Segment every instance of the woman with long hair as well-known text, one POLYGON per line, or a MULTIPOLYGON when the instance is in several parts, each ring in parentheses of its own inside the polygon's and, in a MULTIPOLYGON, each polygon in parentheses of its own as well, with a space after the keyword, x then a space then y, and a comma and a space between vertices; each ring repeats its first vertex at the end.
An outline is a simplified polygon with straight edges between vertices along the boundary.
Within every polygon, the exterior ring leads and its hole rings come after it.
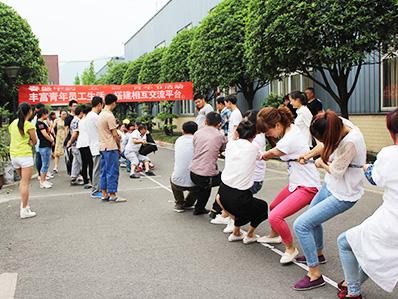
POLYGON ((314 156, 321 155, 315 162, 316 167, 326 170, 325 183, 312 201, 308 209, 294 221, 294 229, 305 256, 297 257, 296 261, 308 265, 309 269, 308 274, 295 284, 294 289, 299 290, 307 290, 323 286, 325 282, 321 274, 320 264, 327 262, 323 252, 323 231, 322 224, 353 207, 356 202, 361 198, 364 193, 362 167, 366 162, 366 146, 362 132, 349 121, 339 117, 334 111, 327 111, 314 117, 310 128, 313 136, 320 142, 312 151, 302 156, 301 162, 307 161, 314 156))
POLYGON ((269 222, 271 226, 271 233, 259 239, 258 242, 265 243, 279 243, 283 242, 285 246, 285 251, 280 260, 280 264, 287 264, 293 262, 296 257, 299 253, 293 242, 293 236, 285 219, 290 216, 296 213, 311 203, 321 186, 319 173, 313 163, 301 164, 298 161, 299 157, 310 150, 308 143, 302 132, 293 122, 293 117, 290 111, 284 107, 278 109, 274 108, 265 108, 260 111, 257 117, 257 128, 259 132, 263 132, 268 137, 274 139, 279 139, 275 147, 269 150, 263 154, 263 159, 279 158, 283 161, 286 161, 289 173, 289 181, 286 187, 283 188, 270 205, 269 222))
POLYGON ((382 149, 377 156, 377 159, 374 165, 367 165, 363 168, 366 170, 365 174, 371 184, 384 188, 383 203, 374 213, 361 224, 341 234, 338 239, 338 245, 340 254, 340 258, 344 272, 345 281, 339 284, 339 298, 362 298, 361 291, 361 285, 368 277, 387 292, 392 292, 398 281, 398 108, 396 110, 387 115, 387 128, 390 134, 393 144, 382 149))
POLYGON ((63 145, 66 137, 65 130, 65 121, 68 115, 67 111, 65 110, 61 110, 59 118, 55 120, 54 125, 54 131, 56 138, 55 137, 56 140, 54 152, 54 167, 53 171, 54 173, 58 173, 59 165, 59 161, 60 157, 64 156, 64 149, 63 145))
POLYGON ((305 94, 299 91, 294 91, 289 94, 290 103, 296 110, 297 116, 295 119, 294 123, 300 130, 306 139, 308 143, 308 145, 312 148, 313 143, 312 138, 310 131, 310 127, 313 116, 311 112, 307 106, 307 99, 305 94))
POLYGON ((30 105, 26 103, 20 103, 17 114, 18 118, 11 123, 9 127, 10 139, 11 137, 10 146, 10 153, 12 165, 16 170, 21 179, 19 184, 19 188, 21 196, 21 200, 20 215, 21 219, 34 217, 37 214, 31 210, 29 204, 29 187, 33 171, 34 162, 33 157, 32 148, 37 142, 34 125, 31 124, 29 120, 31 119, 33 113, 30 105))

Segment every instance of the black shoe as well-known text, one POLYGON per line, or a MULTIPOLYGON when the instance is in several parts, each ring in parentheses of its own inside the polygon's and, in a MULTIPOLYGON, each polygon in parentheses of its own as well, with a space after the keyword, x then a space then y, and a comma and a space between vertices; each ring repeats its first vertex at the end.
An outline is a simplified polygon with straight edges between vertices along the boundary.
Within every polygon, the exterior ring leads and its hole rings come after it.
POLYGON ((155 173, 153 171, 149 170, 150 171, 146 171, 145 174, 145 175, 150 176, 155 176, 155 173))
POLYGON ((209 214, 210 211, 206 209, 198 210, 195 209, 193 212, 193 215, 202 215, 209 214))
POLYGON ((130 175, 130 178, 133 179, 139 179, 140 177, 140 175, 135 173, 134 173, 130 175))
POLYGON ((183 208, 185 210, 193 210, 194 209, 194 205, 188 206, 189 205, 184 205, 183 208))
POLYGON ((210 219, 215 219, 217 215, 217 212, 213 211, 210 211, 209 216, 210 219))

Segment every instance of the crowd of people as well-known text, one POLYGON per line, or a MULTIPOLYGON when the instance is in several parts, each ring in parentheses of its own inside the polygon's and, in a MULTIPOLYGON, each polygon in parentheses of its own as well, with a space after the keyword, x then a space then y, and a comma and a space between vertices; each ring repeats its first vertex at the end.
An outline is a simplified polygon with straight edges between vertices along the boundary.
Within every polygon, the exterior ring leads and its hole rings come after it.
MULTIPOLYGON (((320 265, 328 262, 324 252, 324 223, 352 208, 364 193, 363 178, 385 189, 383 203, 376 212, 362 223, 338 236, 338 246, 345 279, 338 286, 338 298, 362 298, 361 285, 369 277, 386 291, 392 292, 398 280, 398 230, 398 159, 398 109, 387 115, 387 127, 394 145, 383 148, 374 164, 366 164, 367 151, 364 137, 357 126, 329 110, 324 112, 321 101, 317 100, 311 87, 304 92, 294 91, 288 95, 288 100, 278 108, 267 107, 258 111, 250 110, 242 115, 237 105, 238 98, 233 95, 216 98, 216 112, 200 93, 194 97, 197 113, 196 120, 184 123, 182 127, 183 135, 176 140, 174 167, 170 182, 175 201, 174 211, 180 213, 193 209, 193 215, 209 215, 212 225, 225 225, 224 231, 230 242, 283 244, 285 250, 279 262, 283 265, 296 262, 309 266, 309 272, 294 284, 294 289, 301 291, 325 286, 320 265), (257 195, 263 186, 266 164, 269 159, 279 159, 288 165, 288 182, 269 205, 257 195), (261 237, 256 234, 256 228, 268 219, 270 233, 261 237), (213 187, 219 187, 210 210, 206 209, 213 187), (285 219, 307 208, 294 222, 290 228, 285 219), (221 172, 218 164, 220 157, 226 162, 221 172), (323 169, 326 174, 322 184, 319 169, 323 169), (294 242, 294 234, 303 253, 299 255, 299 247, 294 242), (248 225, 247 232, 241 228, 248 225)), ((145 125, 126 120, 119 124, 113 114, 118 98, 111 93, 104 98, 94 97, 89 105, 80 105, 75 101, 69 101, 69 111, 61 110, 59 114, 51 113, 40 103, 33 108, 27 103, 20 103, 17 118, 8 126, 11 137, 10 152, 13 165, 21 177, 20 186, 21 201, 20 218, 30 218, 36 215, 29 206, 29 186, 35 165, 37 169, 40 189, 52 189, 51 178, 58 173, 60 158, 64 156, 71 185, 83 186, 94 197, 110 202, 126 202, 125 198, 118 196, 119 169, 121 158, 131 179, 139 178, 142 172, 149 177, 154 175, 148 153, 157 149, 145 125), (51 157, 55 158, 53 172, 49 173, 51 157)))
POLYGON ((294 262, 305 264, 309 267, 309 272, 292 287, 299 291, 314 289, 326 285, 319 266, 328 262, 324 254, 324 223, 352 208, 364 193, 364 179, 385 189, 384 202, 375 213, 359 225, 341 234, 338 239, 338 246, 345 279, 338 284, 338 298, 362 298, 361 285, 369 277, 386 291, 392 292, 398 280, 397 244, 398 236, 398 179, 397 172, 398 166, 398 109, 387 115, 387 127, 394 145, 383 148, 374 164, 366 164, 367 151, 364 138, 360 130, 353 123, 329 110, 324 112, 321 101, 317 100, 311 87, 304 92, 294 91, 287 96, 288 100, 278 108, 264 108, 259 111, 249 111, 242 115, 237 106, 237 98, 233 95, 216 99, 217 113, 207 103, 202 95, 194 96, 198 115, 195 122, 187 122, 182 125, 183 135, 176 140, 174 169, 171 179, 171 186, 175 199, 175 211, 179 213, 192 209, 194 215, 209 214, 211 224, 225 225, 223 232, 227 234, 229 242, 283 244, 286 249, 279 262, 284 265, 294 262), (265 162, 270 159, 279 159, 288 165, 288 183, 268 206, 267 202, 254 196, 261 188, 264 180, 265 162), (260 238, 255 232, 257 227, 268 218, 270 232, 260 238), (219 187, 211 209, 205 209, 213 187, 219 187), (307 208, 295 221, 291 229, 286 221, 286 218, 307 208), (225 157, 225 164, 222 173, 218 168, 219 157, 225 157), (299 255, 299 249, 294 243, 293 232, 297 239, 304 255, 299 255), (325 171, 325 183, 321 183, 319 168, 325 171), (246 232, 240 228, 245 225, 249 225, 246 232), (184 198, 184 190, 189 192, 184 198))

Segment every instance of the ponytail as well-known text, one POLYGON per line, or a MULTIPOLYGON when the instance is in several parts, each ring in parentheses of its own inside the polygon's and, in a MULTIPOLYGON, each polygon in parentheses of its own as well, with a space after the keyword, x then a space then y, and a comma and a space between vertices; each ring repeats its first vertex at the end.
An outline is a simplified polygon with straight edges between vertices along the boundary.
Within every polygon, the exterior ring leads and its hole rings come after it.
POLYGON ((310 128, 311 133, 313 136, 324 144, 324 149, 321 155, 322 160, 326 163, 328 162, 331 155, 337 148, 341 140, 341 133, 343 129, 343 123, 336 113, 330 110, 326 111, 328 112, 321 113, 315 116, 312 121, 310 128))
POLYGON ((257 128, 258 132, 265 133, 270 129, 275 128, 276 124, 279 123, 286 129, 294 122, 293 116, 289 109, 285 107, 276 108, 270 107, 261 109, 257 116, 257 128))
POLYGON ((28 115, 32 108, 31 107, 28 103, 24 102, 19 105, 17 114, 18 118, 18 122, 17 126, 22 137, 23 136, 25 135, 24 126, 26 118, 27 114, 28 115))

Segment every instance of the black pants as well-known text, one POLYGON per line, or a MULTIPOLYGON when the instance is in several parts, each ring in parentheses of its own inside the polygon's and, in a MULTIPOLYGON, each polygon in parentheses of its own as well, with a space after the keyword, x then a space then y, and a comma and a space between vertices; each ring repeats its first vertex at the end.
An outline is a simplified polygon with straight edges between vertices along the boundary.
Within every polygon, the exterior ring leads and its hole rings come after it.
POLYGON ((81 154, 82 160, 82 169, 81 173, 84 181, 84 184, 88 184, 91 180, 92 182, 93 168, 93 160, 91 152, 89 147, 82 147, 84 148, 79 148, 81 154))
POLYGON ((66 147, 64 148, 65 154, 65 161, 67 172, 67 173, 70 177, 71 173, 72 166, 73 160, 73 156, 71 150, 71 148, 66 148, 66 147))
MULTIPOLYGON (((210 196, 212 187, 220 186, 221 182, 221 172, 216 175, 212 177, 208 176, 201 176, 191 172, 190 174, 192 182, 198 187, 197 202, 195 206, 195 210, 198 211, 205 209, 210 196)), ((221 209, 218 204, 214 201, 213 208, 217 213, 221 212, 221 209)))
POLYGON ((184 187, 176 185, 172 182, 170 182, 172 191, 175 199, 175 205, 181 207, 190 207, 194 205, 197 199, 198 189, 199 188, 195 186, 193 187, 184 187), (186 197, 184 195, 184 191, 188 191, 188 193, 186 197))
POLYGON ((221 184, 219 189, 220 201, 225 210, 234 216, 235 216, 235 226, 242 226, 250 223, 251 226, 256 228, 260 224, 268 218, 268 206, 266 202, 262 200, 253 197, 253 195, 250 189, 246 190, 241 190, 232 188, 222 183, 221 184))

